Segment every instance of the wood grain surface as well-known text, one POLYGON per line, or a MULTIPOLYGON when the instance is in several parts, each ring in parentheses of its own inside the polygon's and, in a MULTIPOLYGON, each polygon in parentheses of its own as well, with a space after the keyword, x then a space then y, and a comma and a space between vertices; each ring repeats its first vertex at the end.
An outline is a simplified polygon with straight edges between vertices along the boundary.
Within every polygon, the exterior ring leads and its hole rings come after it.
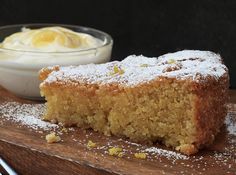
MULTIPOLYGON (((154 145, 160 151, 167 150, 167 154, 155 153, 148 153, 147 158, 143 159, 135 158, 134 154, 153 146, 153 145, 137 145, 126 140, 115 137, 107 137, 95 132, 91 130, 83 130, 76 128, 71 129, 66 133, 61 134, 62 142, 51 144, 46 143, 45 136, 51 131, 38 130, 34 130, 13 121, 4 119, 4 114, 0 114, 0 156, 6 161, 20 174, 40 175, 45 174, 83 174, 87 175, 102 174, 102 175, 111 174, 139 175, 144 174, 167 174, 171 175, 176 174, 236 174, 236 134, 230 133, 230 129, 236 131, 236 100, 236 91, 231 90, 230 95, 228 119, 231 123, 225 124, 222 128, 220 133, 216 138, 215 142, 209 147, 202 150, 196 155, 185 158, 178 158, 178 156, 167 156, 170 149, 158 144, 154 145), (123 157, 114 156, 108 155, 108 149, 112 147, 122 147, 124 151, 123 157), (94 148, 88 148, 87 144, 90 139, 98 146, 94 148)), ((18 98, 0 87, 0 104, 11 101, 23 103, 35 103, 35 102, 18 98)))

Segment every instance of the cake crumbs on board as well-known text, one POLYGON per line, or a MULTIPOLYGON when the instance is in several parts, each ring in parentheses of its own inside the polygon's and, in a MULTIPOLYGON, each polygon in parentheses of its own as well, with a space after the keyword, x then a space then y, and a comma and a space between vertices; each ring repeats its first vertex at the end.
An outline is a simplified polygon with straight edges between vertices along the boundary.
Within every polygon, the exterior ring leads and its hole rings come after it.
POLYGON ((89 140, 87 144, 87 148, 89 149, 94 148, 97 146, 96 143, 91 140, 89 140))
POLYGON ((147 153, 134 153, 134 157, 140 159, 146 159, 147 155, 147 153))
POLYGON ((109 148, 108 151, 109 155, 114 156, 122 157, 124 153, 123 154, 123 149, 119 147, 111 147, 113 148, 109 148))
POLYGON ((53 132, 49 134, 47 134, 45 138, 46 138, 47 143, 56 143, 60 141, 61 141, 61 140, 60 136, 59 136, 55 134, 57 133, 53 132))

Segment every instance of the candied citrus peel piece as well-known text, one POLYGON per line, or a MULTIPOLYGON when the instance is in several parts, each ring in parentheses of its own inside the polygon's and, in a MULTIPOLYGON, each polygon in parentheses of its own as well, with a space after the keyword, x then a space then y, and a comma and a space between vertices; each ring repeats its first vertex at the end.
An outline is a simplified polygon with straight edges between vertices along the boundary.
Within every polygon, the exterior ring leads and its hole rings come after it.
POLYGON ((140 67, 148 67, 148 64, 141 64, 140 67))
POLYGON ((169 59, 167 62, 169 63, 167 64, 172 64, 177 62, 173 59, 169 59))
POLYGON ((119 74, 120 75, 124 74, 124 70, 119 67, 116 65, 113 67, 113 73, 112 71, 111 75, 119 74))

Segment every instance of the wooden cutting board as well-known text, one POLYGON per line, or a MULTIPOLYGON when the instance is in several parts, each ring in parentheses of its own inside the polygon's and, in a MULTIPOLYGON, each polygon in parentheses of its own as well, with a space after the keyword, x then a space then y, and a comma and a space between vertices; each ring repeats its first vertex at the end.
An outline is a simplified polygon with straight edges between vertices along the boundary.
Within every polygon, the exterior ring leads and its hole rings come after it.
MULTIPOLYGON (((109 174, 115 174, 136 175, 143 174, 147 175, 152 174, 215 174, 236 174, 236 91, 231 90, 230 93, 231 98, 228 106, 229 110, 226 124, 222 127, 221 132, 217 137, 214 143, 209 148, 202 150, 197 154, 189 157, 170 150, 160 145, 141 145, 130 142, 127 140, 114 137, 107 137, 88 129, 85 131, 77 128, 73 128, 65 130, 60 127, 55 130, 60 136, 62 141, 58 143, 48 144, 45 139, 45 136, 50 133, 50 130, 36 129, 11 119, 6 119, 5 114, 0 111, 0 156, 5 160, 20 174, 42 175, 43 174, 84 174, 89 175, 100 174, 104 175, 109 174), (117 147, 122 148, 122 157, 109 155, 108 148, 117 147), (134 156, 134 153, 147 152, 147 159, 139 159, 134 156), (87 143, 90 140, 97 144, 95 147, 88 147, 87 143)), ((0 106, 4 106, 3 104, 18 102, 17 105, 26 104, 31 104, 35 102, 18 98, 0 87, 0 106)), ((15 115, 11 111, 8 115, 15 115)))

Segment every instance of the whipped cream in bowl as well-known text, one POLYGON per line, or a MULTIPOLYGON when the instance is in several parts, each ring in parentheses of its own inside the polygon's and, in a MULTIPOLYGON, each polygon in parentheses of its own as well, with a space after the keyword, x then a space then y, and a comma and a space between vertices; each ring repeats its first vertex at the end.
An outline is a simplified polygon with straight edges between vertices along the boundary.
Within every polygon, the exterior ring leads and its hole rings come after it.
POLYGON ((48 24, 29 24, 25 25, 15 25, 0 27, 0 85, 19 96, 32 99, 41 99, 39 91, 39 86, 40 82, 38 79, 38 72, 41 68, 56 65, 66 66, 73 65, 77 65, 95 63, 104 63, 109 61, 111 56, 113 41, 109 35, 101 31, 94 29, 85 27, 68 25, 48 24))

